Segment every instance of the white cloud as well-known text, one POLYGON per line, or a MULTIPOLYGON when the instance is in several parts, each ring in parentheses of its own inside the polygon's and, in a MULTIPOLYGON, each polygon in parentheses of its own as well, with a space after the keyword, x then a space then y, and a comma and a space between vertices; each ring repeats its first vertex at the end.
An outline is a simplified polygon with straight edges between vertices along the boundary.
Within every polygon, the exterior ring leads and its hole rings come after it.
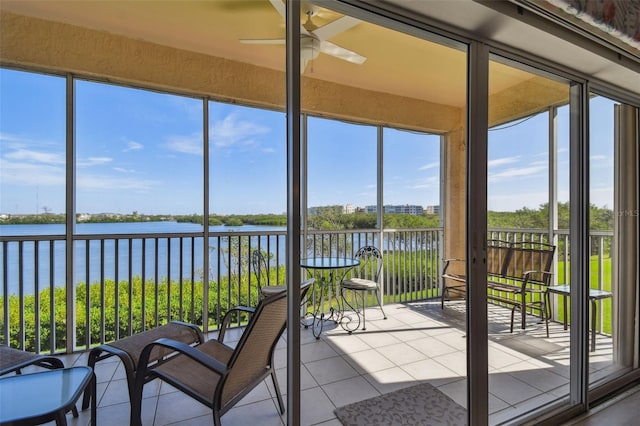
POLYGON ((28 140, 4 133, 0 137, 3 143, 2 150, 3 155, 0 159, 0 166, 3 184, 10 184, 18 186, 53 186, 65 184, 65 158, 63 153, 47 150, 24 149, 24 146, 51 146, 51 144, 28 140))
POLYGON ((545 170, 546 170, 546 167, 540 166, 529 166, 531 167, 515 168, 510 168, 498 173, 494 173, 489 175, 489 181, 494 182, 500 181, 516 177, 528 177, 536 175, 545 170))
POLYGON ((128 142, 127 140, 127 147, 122 151, 125 152, 141 150, 144 148, 144 145, 138 142, 133 141, 129 140, 128 142))
POLYGON ((63 152, 64 142, 49 140, 38 137, 36 138, 28 137, 6 133, 0 133, 0 140, 3 144, 2 147, 4 151, 8 150, 17 151, 28 149, 29 151, 40 152, 63 152))
POLYGON ((168 136, 166 144, 165 142, 165 147, 170 150, 186 154, 201 155, 203 154, 202 139, 202 134, 194 134, 192 135, 178 135, 168 136))
POLYGON ((7 154, 6 153, 5 158, 12 160, 17 160, 29 162, 48 164, 65 164, 65 159, 63 155, 56 153, 52 153, 29 150, 19 149, 7 154))
POLYGON ((425 170, 432 169, 438 167, 440 163, 438 162, 431 162, 433 163, 429 163, 418 168, 420 169, 417 170, 425 170))
POLYGON ((0 140, 1 142, 12 143, 24 143, 28 142, 27 140, 18 136, 12 134, 4 133, 0 132, 0 140))
POLYGON ((512 164, 517 162, 520 160, 521 156, 515 156, 511 157, 508 157, 500 158, 488 161, 488 167, 495 167, 504 165, 508 164, 512 164))
POLYGON ((0 169, 2 169, 2 178, 3 184, 10 184, 18 186, 53 186, 65 184, 65 171, 64 167, 53 165, 31 164, 32 163, 6 161, 5 159, 0 159, 0 169))
POLYGON ((102 165, 112 162, 114 160, 110 157, 89 157, 85 159, 81 159, 77 161, 77 166, 80 167, 91 167, 95 166, 102 165))
POLYGON ((237 114, 230 114, 222 120, 214 122, 210 130, 210 136, 214 147, 223 148, 241 144, 247 144, 252 143, 254 137, 268 133, 270 130, 269 128, 250 121, 242 120, 238 119, 237 114))
POLYGON ((113 170, 120 173, 136 173, 136 170, 131 169, 127 169, 120 167, 113 167, 112 170, 113 170))
POLYGON ((78 178, 77 183, 78 189, 90 191, 93 190, 116 190, 139 191, 148 191, 158 186, 161 182, 153 180, 146 180, 135 178, 123 178, 110 176, 92 175, 84 175, 78 178))

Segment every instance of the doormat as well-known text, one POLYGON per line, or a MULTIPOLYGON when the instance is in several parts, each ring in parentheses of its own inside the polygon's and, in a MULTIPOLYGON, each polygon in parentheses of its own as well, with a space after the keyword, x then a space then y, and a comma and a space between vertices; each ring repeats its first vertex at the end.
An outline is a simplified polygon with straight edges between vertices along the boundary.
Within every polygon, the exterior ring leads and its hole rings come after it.
POLYGON ((374 425, 387 426, 416 426, 420 425, 429 426, 461 426, 467 424, 467 410, 429 383, 424 383, 340 407, 333 411, 344 426, 370 426, 374 425))

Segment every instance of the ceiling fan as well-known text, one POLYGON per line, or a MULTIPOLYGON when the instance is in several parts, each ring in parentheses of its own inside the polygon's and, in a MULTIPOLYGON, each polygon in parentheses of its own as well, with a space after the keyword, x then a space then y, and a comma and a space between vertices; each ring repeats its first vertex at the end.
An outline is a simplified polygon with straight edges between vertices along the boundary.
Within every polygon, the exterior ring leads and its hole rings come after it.
MULTIPOLYGON (((315 13, 312 8, 306 11, 307 18, 306 22, 301 25, 301 38, 300 42, 301 50, 301 73, 303 73, 311 60, 316 59, 321 52, 352 63, 361 64, 365 62, 367 58, 357 53, 337 45, 328 41, 328 39, 359 24, 361 21, 355 18, 348 16, 344 16, 333 21, 321 27, 317 27, 312 21, 312 17, 315 13)), ((241 39, 240 42, 247 44, 285 44, 285 38, 278 39, 241 39)), ((285 4, 280 0, 269 0, 272 5, 281 16, 285 20, 286 12, 285 4)))

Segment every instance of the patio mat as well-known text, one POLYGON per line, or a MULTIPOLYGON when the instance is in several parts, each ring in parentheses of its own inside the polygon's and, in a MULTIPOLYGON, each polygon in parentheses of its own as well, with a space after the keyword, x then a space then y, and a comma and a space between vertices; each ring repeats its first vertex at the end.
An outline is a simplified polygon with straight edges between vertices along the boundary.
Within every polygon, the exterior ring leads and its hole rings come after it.
POLYGON ((451 426, 466 425, 467 415, 466 409, 458 404, 435 387, 426 383, 402 389, 386 394, 340 407, 333 411, 344 426, 367 426, 374 425, 387 426, 404 425, 408 426, 421 425, 435 426, 446 425, 451 426))

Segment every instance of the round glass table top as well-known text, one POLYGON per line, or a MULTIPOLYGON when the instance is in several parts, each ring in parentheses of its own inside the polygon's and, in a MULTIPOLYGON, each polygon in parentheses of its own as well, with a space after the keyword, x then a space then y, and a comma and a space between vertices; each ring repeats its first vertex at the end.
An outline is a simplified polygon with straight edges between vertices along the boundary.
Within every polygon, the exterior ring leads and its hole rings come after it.
POLYGON ((328 257, 315 257, 302 259, 300 263, 303 268, 314 269, 332 269, 349 268, 354 267, 360 264, 359 259, 350 258, 328 257))

